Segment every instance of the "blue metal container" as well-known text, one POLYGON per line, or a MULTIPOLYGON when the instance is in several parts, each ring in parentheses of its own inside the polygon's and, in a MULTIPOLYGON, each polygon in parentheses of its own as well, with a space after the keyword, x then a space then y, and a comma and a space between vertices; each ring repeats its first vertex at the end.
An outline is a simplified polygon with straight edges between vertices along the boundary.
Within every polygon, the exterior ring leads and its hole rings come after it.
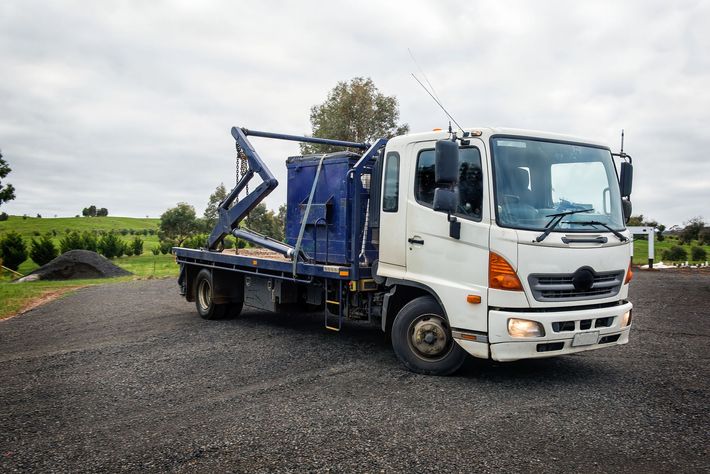
MULTIPOLYGON (((348 172, 361 156, 350 152, 339 152, 327 155, 324 159, 309 214, 306 218, 306 224, 302 240, 301 248, 309 257, 319 263, 346 264, 354 260, 351 255, 351 245, 353 233, 351 214, 351 198, 355 185, 348 180, 348 172)), ((288 173, 286 230, 286 242, 291 245, 296 244, 321 155, 289 157, 286 162, 288 173)), ((357 188, 360 193, 364 191, 358 182, 357 188)), ((364 214, 365 206, 359 211, 364 214)))

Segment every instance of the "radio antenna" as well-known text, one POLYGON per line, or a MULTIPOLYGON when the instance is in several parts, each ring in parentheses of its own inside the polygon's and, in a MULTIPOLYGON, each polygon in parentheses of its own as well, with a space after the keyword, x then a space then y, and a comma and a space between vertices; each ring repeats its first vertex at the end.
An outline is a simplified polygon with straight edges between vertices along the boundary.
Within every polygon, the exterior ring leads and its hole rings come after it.
POLYGON ((463 131, 463 128, 459 124, 444 107, 441 103, 424 85, 412 72, 411 74, 412 76, 429 95, 443 111, 449 119, 455 123, 459 129, 463 131))
POLYGON ((428 79, 427 75, 426 74, 417 61, 412 51, 408 48, 409 55, 421 74, 433 94, 434 97, 438 100, 439 100, 438 94, 436 93, 435 89, 428 79))
POLYGON ((624 146, 624 129, 622 129, 621 132, 621 146, 620 153, 623 157, 624 154, 624 150, 623 152, 624 146))

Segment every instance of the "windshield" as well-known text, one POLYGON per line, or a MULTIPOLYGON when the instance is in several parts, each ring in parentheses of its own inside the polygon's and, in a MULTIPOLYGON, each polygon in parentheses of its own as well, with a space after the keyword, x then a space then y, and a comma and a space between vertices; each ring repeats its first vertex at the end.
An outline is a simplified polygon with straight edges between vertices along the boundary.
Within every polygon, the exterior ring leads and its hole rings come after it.
POLYGON ((565 216, 556 227, 555 231, 605 231, 601 225, 589 225, 590 221, 602 223, 616 230, 624 230, 620 194, 610 150, 589 146, 529 139, 499 137, 492 139, 492 151, 495 180, 495 195, 497 222, 504 227, 542 231, 551 219, 550 215, 574 210, 590 210, 565 216))

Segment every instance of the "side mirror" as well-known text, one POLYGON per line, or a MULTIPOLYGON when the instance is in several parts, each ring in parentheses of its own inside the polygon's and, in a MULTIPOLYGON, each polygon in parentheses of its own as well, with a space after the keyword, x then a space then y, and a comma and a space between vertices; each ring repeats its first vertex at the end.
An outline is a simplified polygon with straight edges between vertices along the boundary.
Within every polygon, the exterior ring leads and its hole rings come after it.
POLYGON ((633 175, 633 165, 630 163, 625 161, 621 163, 620 174, 620 191, 621 197, 626 198, 630 197, 632 189, 633 175))
POLYGON ((622 202, 622 207, 624 219, 624 222, 628 222, 632 214, 632 205, 631 201, 623 199, 622 198, 621 204, 622 202))
POLYGON ((457 184, 459 176, 459 148, 456 142, 448 140, 438 140, 435 146, 435 182, 437 187, 444 186, 452 186, 457 184))
POLYGON ((434 190, 433 208, 434 210, 448 213, 455 213, 458 205, 458 194, 455 190, 444 188, 438 188, 434 190))

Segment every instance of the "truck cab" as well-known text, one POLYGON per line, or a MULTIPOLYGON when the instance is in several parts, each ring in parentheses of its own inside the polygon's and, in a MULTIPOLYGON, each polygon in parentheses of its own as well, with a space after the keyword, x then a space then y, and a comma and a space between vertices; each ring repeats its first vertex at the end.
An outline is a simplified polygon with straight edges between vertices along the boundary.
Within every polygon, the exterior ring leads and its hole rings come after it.
POLYGON ((453 139, 450 133, 438 132, 406 135, 389 140, 384 153, 377 276, 388 287, 396 288, 385 299, 383 327, 400 331, 414 357, 402 362, 410 365, 443 362, 458 350, 451 342, 475 357, 504 361, 569 354, 628 342, 632 305, 627 300, 630 277, 630 234, 625 228, 624 208, 612 152, 604 144, 581 138, 522 130, 477 128, 465 130, 458 140, 458 177, 437 183, 436 169, 449 157, 437 159, 437 142, 453 139), (411 303, 413 294, 430 301, 419 317, 410 316, 405 329, 396 326, 392 316, 411 303), (440 188, 449 191, 455 201, 448 208, 437 206, 435 195, 440 188), (432 310, 434 301, 441 308, 440 315, 432 310), (453 341, 443 340, 450 334, 453 341))

